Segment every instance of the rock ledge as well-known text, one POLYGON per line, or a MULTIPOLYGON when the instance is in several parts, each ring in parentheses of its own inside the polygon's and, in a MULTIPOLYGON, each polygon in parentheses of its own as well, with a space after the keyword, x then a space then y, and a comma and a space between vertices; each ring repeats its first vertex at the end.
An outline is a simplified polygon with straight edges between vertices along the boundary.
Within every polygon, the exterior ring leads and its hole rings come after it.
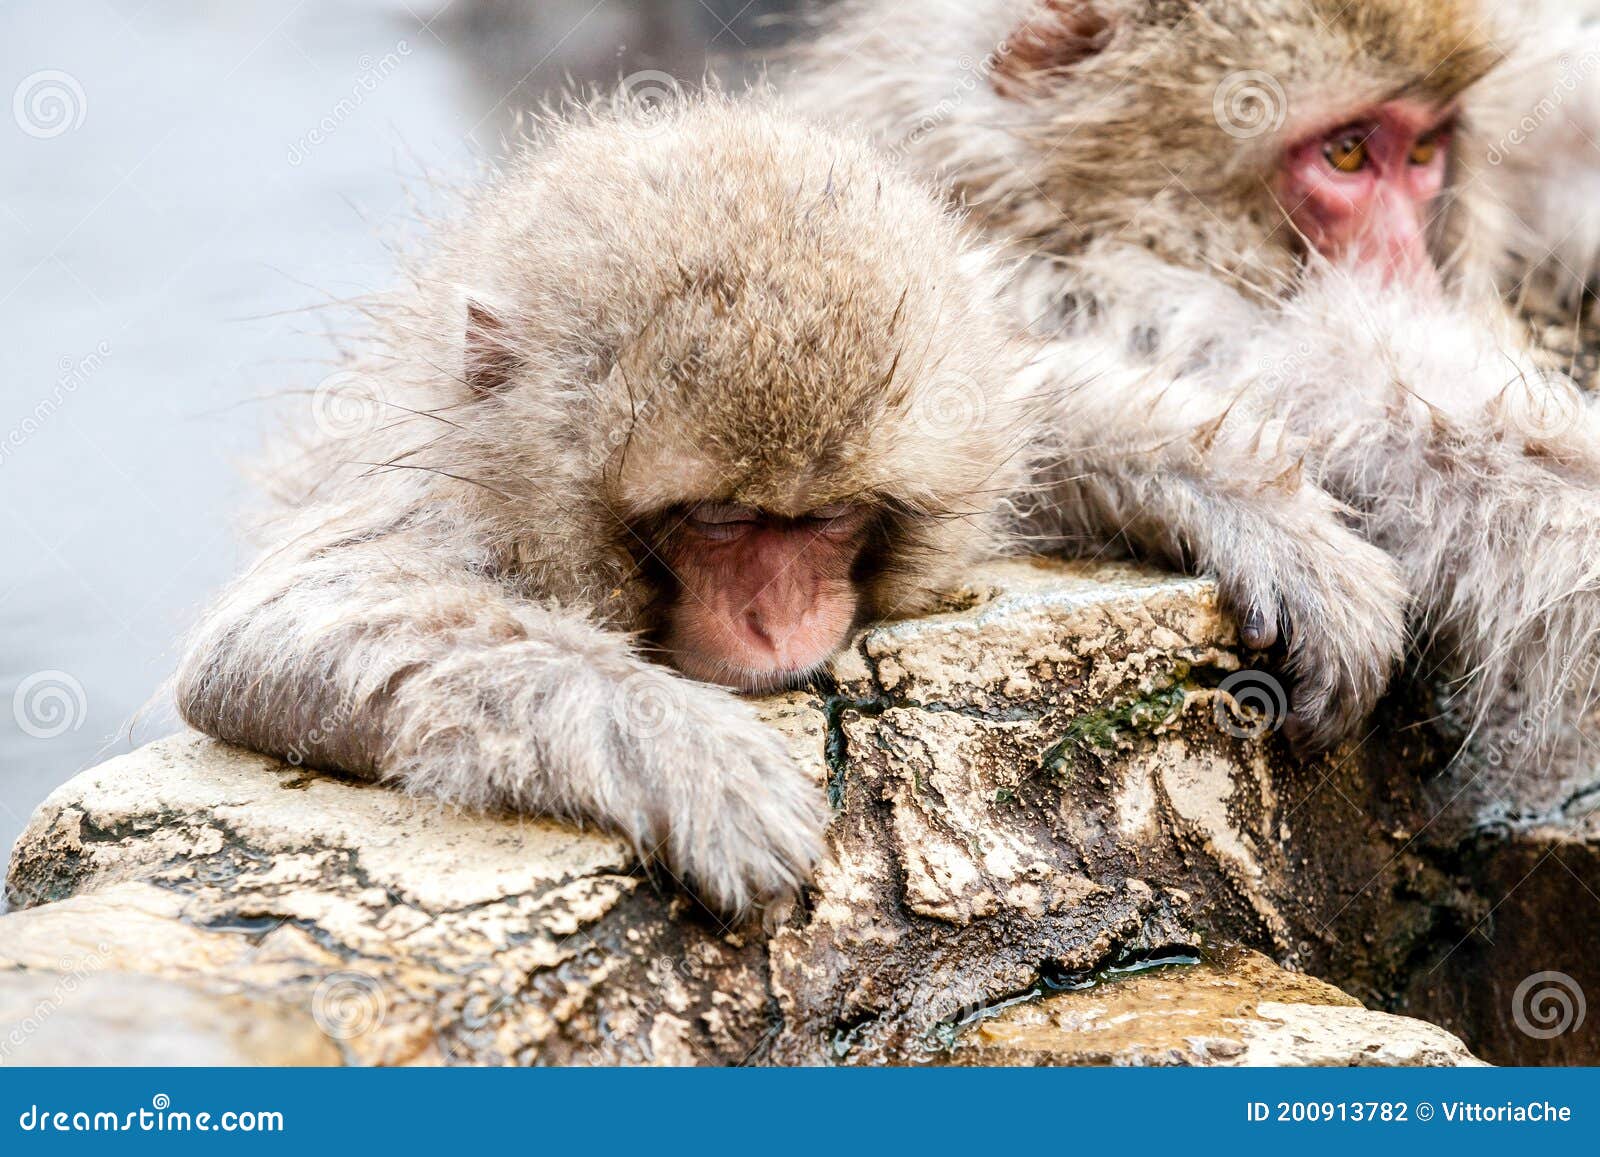
POLYGON ((79 775, 40 807, 15 851, 7 893, 16 909, 0 920, 0 1061, 216 1061, 361 1064, 1019 1063, 1274 1064, 1476 1064, 1460 1040, 1427 1023, 1368 1009, 1310 972, 1337 982, 1375 1008, 1427 1002, 1413 981, 1415 960, 1443 952, 1470 923, 1477 903, 1457 847, 1415 840, 1428 801, 1394 788, 1396 768, 1428 757, 1425 745, 1393 742, 1298 765, 1261 721, 1220 689, 1260 659, 1241 653, 1207 583, 1125 568, 1013 563, 987 570, 942 615, 869 629, 837 668, 837 691, 793 695, 763 705, 838 809, 815 892, 772 932, 723 927, 668 885, 643 872, 620 840, 516 816, 470 816, 369 785, 316 775, 186 733, 79 775))

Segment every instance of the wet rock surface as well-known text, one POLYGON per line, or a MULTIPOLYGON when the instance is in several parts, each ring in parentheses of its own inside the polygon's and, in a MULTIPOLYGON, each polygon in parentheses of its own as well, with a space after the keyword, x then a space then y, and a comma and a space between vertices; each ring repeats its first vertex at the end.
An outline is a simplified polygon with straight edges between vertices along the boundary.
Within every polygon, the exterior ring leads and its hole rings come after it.
POLYGON ((1011 1008, 964 1028, 957 1044, 958 1056, 976 1064, 1275 1066, 1467 1066, 1480 1064, 1457 1038, 1430 1023, 1370 1011, 1332 985, 1282 970, 1260 954, 1234 950, 1191 963, 1167 964, 1083 983, 1075 990, 1011 1008))
MULTIPOLYGON (((0 919, 0 975, 58 969, 64 943, 92 962, 92 978, 142 976, 184 986, 205 1000, 245 1000, 317 1031, 346 1063, 675 1064, 804 1063, 970 1063, 986 1050, 1010 1063, 1326 1063, 1457 1063, 1468 1056, 1448 1035, 1387 1014, 1398 1010, 1478 1031, 1482 1009, 1446 997, 1523 965, 1456 950, 1496 905, 1482 832, 1437 806, 1447 754, 1428 730, 1399 725, 1414 706, 1395 701, 1371 738, 1311 764, 1294 759, 1273 733, 1283 710, 1267 658, 1241 653, 1208 583, 1119 566, 1083 567, 1017 562, 986 570, 939 615, 865 631, 827 689, 770 700, 764 708, 836 806, 829 856, 812 891, 772 929, 723 926, 664 880, 652 879, 620 841, 522 817, 461 814, 387 790, 312 773, 185 734, 80 775, 45 802, 18 845, 7 882, 14 913, 0 919), (1084 977, 1204 954, 1211 963, 1180 969, 1190 992, 1241 983, 1254 995, 1185 1045, 1171 1018, 1152 1012, 1132 1038, 1061 1041, 1073 1002, 1106 997, 1065 990, 1084 977), (1277 961, 1273 980, 1209 978, 1216 944, 1243 945, 1277 961), (1297 984, 1313 985, 1320 998, 1283 998, 1297 984), (1323 976, 1356 999, 1297 976, 1323 976)), ((1585 830, 1500 832, 1503 849, 1559 838, 1574 862, 1595 847, 1585 830)), ((1139 999, 1148 978, 1116 990, 1116 1000, 1139 999)))
POLYGON ((1595 802, 1584 800, 1555 821, 1517 830, 1484 833, 1465 858, 1474 892, 1484 900, 1483 914, 1453 942, 1440 945, 1420 960, 1402 994, 1391 1006, 1446 1025, 1469 1037, 1480 1055, 1497 1063, 1527 1065, 1593 1065, 1600 1062, 1600 1009, 1590 1009, 1589 1002, 1600 990, 1600 813, 1582 810, 1595 802))
POLYGON ((197 986, 126 972, 90 974, 82 962, 62 969, 15 969, 0 974, 0 1023, 9 1035, 0 1039, 0 1063, 52 1066, 328 1066, 342 1063, 336 1043, 306 1010, 238 995, 219 995, 197 986))
POLYGON ((0 965, 26 969, 53 966, 65 943, 75 944, 95 973, 131 971, 192 983, 211 994, 244 994, 309 1013, 351 1063, 582 1063, 615 1032, 659 1063, 737 1062, 765 1020, 759 945, 716 933, 689 915, 687 900, 655 891, 621 842, 522 817, 461 814, 386 790, 316 775, 191 735, 153 745, 67 784, 36 817, 12 866, 12 904, 52 901, 0 919, 0 965), (668 973, 680 968, 704 983, 675 985, 668 973))

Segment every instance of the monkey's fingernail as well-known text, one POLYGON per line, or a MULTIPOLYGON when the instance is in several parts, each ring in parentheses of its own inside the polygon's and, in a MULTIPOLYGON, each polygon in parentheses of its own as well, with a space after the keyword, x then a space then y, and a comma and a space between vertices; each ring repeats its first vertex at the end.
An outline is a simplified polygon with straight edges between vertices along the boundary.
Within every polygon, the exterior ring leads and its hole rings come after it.
POLYGON ((1258 608, 1253 608, 1247 615, 1243 625, 1242 638, 1246 647, 1255 650, 1262 650, 1270 647, 1276 640, 1276 624, 1269 622, 1265 613, 1258 608))

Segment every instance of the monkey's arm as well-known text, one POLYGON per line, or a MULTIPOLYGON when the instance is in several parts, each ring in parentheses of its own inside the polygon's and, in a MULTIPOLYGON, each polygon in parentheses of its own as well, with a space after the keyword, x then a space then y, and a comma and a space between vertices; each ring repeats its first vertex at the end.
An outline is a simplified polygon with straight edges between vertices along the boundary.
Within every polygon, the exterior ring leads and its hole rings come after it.
POLYGON ((1483 444, 1536 464, 1537 470, 1585 487, 1600 485, 1600 412, 1567 375, 1541 367, 1511 315, 1496 302, 1459 301, 1445 296, 1418 295, 1333 272, 1307 279, 1300 293, 1258 329, 1240 364, 1283 367, 1274 382, 1245 376, 1254 412, 1283 424, 1316 447, 1317 460, 1328 464, 1321 481, 1342 498, 1366 512, 1397 488, 1408 491, 1414 472, 1453 467, 1444 430, 1465 446, 1483 444))
POLYGON ((1600 645, 1600 411, 1563 376, 1541 371, 1497 321, 1440 299, 1419 299, 1338 278, 1313 279, 1289 309, 1283 324, 1256 346, 1264 361, 1274 357, 1272 344, 1304 351, 1275 411, 1289 426, 1318 445, 1320 482, 1362 511, 1366 535, 1394 556, 1419 603, 1419 627, 1441 667, 1461 677, 1469 713, 1478 718, 1517 688, 1542 731, 1595 702, 1600 645))
POLYGON ((1240 433, 1227 429, 1228 400, 1200 387, 1131 375, 1062 393, 1061 441, 1043 493, 1034 497, 1032 521, 1048 547, 1121 542, 1135 555, 1216 576, 1224 605, 1239 623, 1244 644, 1260 650, 1284 641, 1294 687, 1289 737, 1311 748, 1326 747, 1348 734, 1377 702, 1405 651, 1408 596, 1392 560, 1344 525, 1345 510, 1330 495, 1302 479, 1299 464, 1276 446, 1270 430, 1240 433))
POLYGON ((820 854, 825 808, 821 793, 794 764, 782 741, 731 694, 689 681, 637 657, 625 636, 597 626, 580 613, 552 609, 517 597, 469 564, 393 538, 272 555, 229 590, 200 626, 177 677, 177 702, 186 721, 214 736, 296 762, 391 781, 465 806, 510 808, 600 824, 629 838, 645 858, 662 861, 711 905, 730 915, 795 890, 820 854))
POLYGON ((1491 428, 1438 418, 1421 427, 1374 431, 1369 455, 1333 457, 1328 468, 1346 487, 1380 493, 1366 522, 1373 540, 1388 547, 1424 608, 1425 644, 1444 669, 1460 678, 1459 693, 1469 721, 1481 721, 1516 692, 1525 707, 1524 726, 1544 740, 1567 720, 1581 717, 1600 697, 1600 518, 1600 483, 1579 479, 1526 452, 1491 428))

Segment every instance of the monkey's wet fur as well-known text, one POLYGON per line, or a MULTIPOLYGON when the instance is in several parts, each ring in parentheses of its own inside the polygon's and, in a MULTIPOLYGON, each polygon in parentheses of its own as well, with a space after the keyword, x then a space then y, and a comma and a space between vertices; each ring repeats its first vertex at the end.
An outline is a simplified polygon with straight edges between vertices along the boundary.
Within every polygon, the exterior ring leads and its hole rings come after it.
POLYGON ((229 590, 200 627, 177 679, 178 704, 193 726, 254 749, 389 782, 472 807, 503 807, 597 823, 624 835, 717 910, 734 915, 794 893, 821 854, 826 796, 736 693, 801 684, 823 667, 864 620, 919 613, 1001 540, 1000 502, 1020 481, 1025 408, 1006 400, 1021 380, 999 299, 999 269, 928 189, 877 160, 863 138, 822 130, 761 105, 711 95, 651 111, 602 102, 553 122, 441 231, 410 290, 380 308, 376 347, 345 375, 381 409, 371 428, 311 445, 276 475, 280 508, 265 557, 229 590))
POLYGON ((781 914, 823 853, 826 796, 740 696, 805 685, 867 621, 923 613, 977 561, 1002 553, 1126 554, 1213 576, 1247 646, 1281 649, 1294 697, 1288 735, 1306 753, 1348 741, 1404 662, 1448 675, 1469 726, 1509 696, 1539 705, 1542 736, 1592 707, 1600 648, 1600 427, 1588 398, 1533 348, 1514 302, 1581 300, 1600 268, 1600 157, 1600 85, 1574 94, 1513 152, 1501 148, 1568 56, 1600 47, 1584 5, 1429 0, 927 0, 913 21, 892 18, 896 0, 856 0, 831 16, 780 97, 706 93, 644 110, 619 94, 546 116, 500 172, 438 228, 404 290, 371 307, 371 339, 337 379, 377 415, 277 456, 264 553, 197 628, 176 681, 180 711, 197 728, 257 750, 479 807, 514 808, 616 830, 721 915, 781 914))
POLYGON ((1600 423, 1567 376, 1541 363, 1507 298, 1573 303, 1600 272, 1600 78, 1564 87, 1562 77, 1600 59, 1595 3, 1417 0, 929 0, 915 22, 888 23, 886 0, 854 0, 821 36, 795 93, 818 116, 864 120, 884 147, 945 185, 983 235, 1010 246, 1023 267, 1009 289, 1014 325, 1050 344, 1034 368, 1061 400, 1057 549, 1123 547, 1136 555, 1214 575, 1250 646, 1285 643, 1295 685, 1289 731, 1307 748, 1329 747, 1352 734, 1406 656, 1450 685, 1456 710, 1473 726, 1515 696, 1547 739, 1593 703, 1600 636, 1600 423))

